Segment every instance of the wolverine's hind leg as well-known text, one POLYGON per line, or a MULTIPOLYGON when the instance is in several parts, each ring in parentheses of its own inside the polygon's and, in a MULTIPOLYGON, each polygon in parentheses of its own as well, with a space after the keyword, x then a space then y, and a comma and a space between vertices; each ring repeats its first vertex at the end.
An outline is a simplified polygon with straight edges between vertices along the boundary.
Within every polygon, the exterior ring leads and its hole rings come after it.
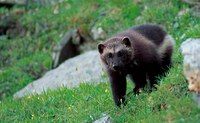
POLYGON ((147 69, 147 73, 149 81, 150 86, 150 90, 151 92, 153 88, 157 88, 154 86, 157 84, 158 80, 159 77, 162 76, 162 71, 161 66, 159 62, 154 61, 153 63, 152 61, 152 63, 148 65, 147 69))
POLYGON ((166 53, 163 54, 162 63, 162 74, 165 74, 169 69, 172 65, 171 56, 172 58, 172 53, 173 51, 171 47, 169 47, 166 49, 166 53))

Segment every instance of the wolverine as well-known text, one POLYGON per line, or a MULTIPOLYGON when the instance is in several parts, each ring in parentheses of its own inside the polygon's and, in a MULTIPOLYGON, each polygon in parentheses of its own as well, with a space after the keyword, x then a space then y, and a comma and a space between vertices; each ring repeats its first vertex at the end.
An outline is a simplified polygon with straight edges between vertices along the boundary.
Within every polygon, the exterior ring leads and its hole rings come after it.
POLYGON ((105 41, 105 42, 98 44, 98 49, 102 63, 104 64, 105 68, 110 80, 110 84, 113 96, 114 103, 118 106, 125 103, 126 88, 127 88, 126 80, 126 76, 129 75, 131 80, 134 82, 135 86, 133 90, 134 93, 137 94, 139 93, 139 89, 143 89, 149 80, 150 91, 154 88, 158 81, 158 77, 164 75, 169 69, 172 63, 172 54, 174 49, 175 43, 172 37, 165 31, 159 26, 151 24, 144 24, 142 25, 136 26, 115 35, 105 41))

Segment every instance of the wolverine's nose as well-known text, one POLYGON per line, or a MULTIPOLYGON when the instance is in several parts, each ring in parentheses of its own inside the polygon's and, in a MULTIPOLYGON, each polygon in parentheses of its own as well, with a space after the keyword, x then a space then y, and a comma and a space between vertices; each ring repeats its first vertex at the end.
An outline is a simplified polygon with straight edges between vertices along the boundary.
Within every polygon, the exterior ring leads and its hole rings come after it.
POLYGON ((113 69, 115 70, 119 70, 119 66, 117 65, 113 65, 113 69))

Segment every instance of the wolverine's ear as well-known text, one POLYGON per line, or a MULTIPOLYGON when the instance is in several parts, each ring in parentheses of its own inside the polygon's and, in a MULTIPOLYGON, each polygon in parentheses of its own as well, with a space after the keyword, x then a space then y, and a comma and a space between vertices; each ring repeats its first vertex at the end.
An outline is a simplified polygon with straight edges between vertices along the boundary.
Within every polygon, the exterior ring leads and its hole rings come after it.
POLYGON ((98 44, 98 50, 100 54, 102 54, 105 47, 106 46, 102 44, 98 44))
POLYGON ((128 47, 132 46, 131 45, 131 43, 129 37, 124 37, 122 40, 122 44, 124 44, 128 47))

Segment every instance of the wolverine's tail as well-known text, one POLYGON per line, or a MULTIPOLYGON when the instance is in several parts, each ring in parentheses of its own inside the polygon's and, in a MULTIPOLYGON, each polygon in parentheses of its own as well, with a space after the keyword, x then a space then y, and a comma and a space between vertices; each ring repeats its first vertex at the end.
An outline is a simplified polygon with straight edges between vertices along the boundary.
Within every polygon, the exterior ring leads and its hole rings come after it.
POLYGON ((175 46, 175 42, 172 36, 170 35, 166 35, 161 45, 160 44, 158 51, 159 49, 159 53, 162 59, 166 59, 164 58, 168 56, 165 55, 170 55, 171 56, 174 50, 175 46))

